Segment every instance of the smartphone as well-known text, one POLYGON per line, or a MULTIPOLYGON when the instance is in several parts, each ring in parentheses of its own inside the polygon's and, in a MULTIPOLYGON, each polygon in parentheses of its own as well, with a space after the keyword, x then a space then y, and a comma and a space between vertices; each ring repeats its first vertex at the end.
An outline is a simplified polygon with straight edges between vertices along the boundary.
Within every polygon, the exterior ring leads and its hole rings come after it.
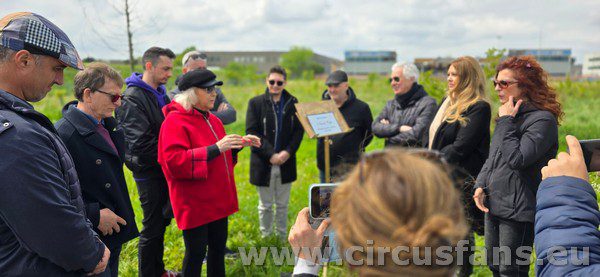
MULTIPOLYGON (((309 198, 310 216, 313 221, 312 226, 316 229, 321 224, 324 219, 329 218, 330 214, 330 208, 332 196, 335 189, 338 185, 337 183, 323 183, 319 184, 314 184, 309 187, 309 198)), ((325 233, 321 249, 323 257, 322 257, 321 262, 331 262, 341 260, 341 258, 338 253, 336 240, 335 239, 335 233, 332 228, 328 228, 325 233)))
POLYGON ((586 166, 588 172, 595 172, 600 171, 600 139, 594 139, 592 140, 581 140, 579 141, 581 145, 586 166))
POLYGON ((334 190, 339 184, 325 183, 323 184, 314 184, 310 186, 309 191, 309 200, 310 214, 311 218, 316 219, 324 219, 329 218, 330 214, 330 205, 334 190))

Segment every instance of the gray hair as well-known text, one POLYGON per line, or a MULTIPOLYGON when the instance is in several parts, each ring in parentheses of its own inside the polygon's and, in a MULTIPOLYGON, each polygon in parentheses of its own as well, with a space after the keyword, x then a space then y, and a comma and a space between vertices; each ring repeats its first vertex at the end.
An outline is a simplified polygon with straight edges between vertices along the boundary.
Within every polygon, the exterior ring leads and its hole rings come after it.
MULTIPOLYGON (((7 47, 0 45, 0 64, 4 63, 10 60, 10 59, 18 52, 7 47)), ((35 63, 37 65, 41 64, 40 63, 40 55, 34 54, 31 55, 34 57, 35 63)))
POLYGON ((406 62, 399 62, 394 64, 391 68, 392 72, 396 69, 402 69, 402 73, 405 79, 412 79, 413 81, 418 82, 418 80, 420 72, 416 65, 412 63, 406 62))
POLYGON ((195 92, 194 87, 193 87, 181 92, 180 92, 176 94, 175 95, 173 100, 181 105, 186 111, 190 111, 196 103, 198 99, 195 92))
POLYGON ((201 60, 205 62, 207 61, 207 55, 199 51, 194 50, 189 52, 188 52, 183 56, 182 61, 182 66, 185 67, 188 62, 194 60, 201 60))
POLYGON ((7 47, 3 46, 0 45, 0 63, 3 63, 9 60, 16 52, 13 50, 7 47))

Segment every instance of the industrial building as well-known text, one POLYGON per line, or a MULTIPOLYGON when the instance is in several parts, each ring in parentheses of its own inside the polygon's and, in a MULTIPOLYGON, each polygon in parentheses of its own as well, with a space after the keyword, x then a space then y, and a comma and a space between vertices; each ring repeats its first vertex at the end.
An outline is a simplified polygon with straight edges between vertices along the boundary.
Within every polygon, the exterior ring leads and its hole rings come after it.
POLYGON ((396 63, 397 56, 395 51, 345 51, 345 61, 344 70, 350 75, 364 75, 372 73, 381 74, 389 74, 391 68, 394 63, 396 63))
POLYGON ((571 74, 571 68, 574 62, 572 55, 571 49, 509 49, 508 56, 518 56, 531 55, 535 57, 545 71, 552 76, 561 77, 567 76, 571 74))
MULTIPOLYGON (((242 64, 251 64, 256 65, 260 73, 266 73, 273 66, 281 63, 281 56, 288 52, 282 51, 203 51, 208 57, 208 63, 209 67, 217 69, 226 67, 229 63, 234 62, 242 64)), ((313 60, 323 66, 325 74, 341 68, 343 66, 343 62, 339 60, 318 54, 314 53, 313 56, 313 60)))

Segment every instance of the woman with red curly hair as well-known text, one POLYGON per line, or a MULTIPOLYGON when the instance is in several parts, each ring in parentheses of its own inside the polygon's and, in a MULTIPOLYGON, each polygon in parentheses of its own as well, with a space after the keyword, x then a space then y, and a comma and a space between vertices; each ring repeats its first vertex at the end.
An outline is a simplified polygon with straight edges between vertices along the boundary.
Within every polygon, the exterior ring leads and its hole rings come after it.
POLYGON ((509 57, 498 65, 494 85, 501 103, 489 155, 476 181, 474 199, 479 209, 485 212, 485 240, 488 266, 495 276, 527 276, 529 271, 529 262, 534 236, 534 221, 536 205, 536 192, 541 179, 541 169, 548 161, 556 156, 558 145, 558 123, 563 114, 554 89, 548 85, 547 74, 533 57, 529 56, 509 57), (503 252, 510 249, 510 253, 503 252))

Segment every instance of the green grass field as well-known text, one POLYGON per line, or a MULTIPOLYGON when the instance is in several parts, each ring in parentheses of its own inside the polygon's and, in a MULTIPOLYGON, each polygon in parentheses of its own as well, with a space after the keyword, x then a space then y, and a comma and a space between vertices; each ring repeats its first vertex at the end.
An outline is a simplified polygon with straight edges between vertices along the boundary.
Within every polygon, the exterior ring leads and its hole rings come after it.
MULTIPOLYGON (((576 135, 580 139, 600 138, 600 122, 597 110, 600 105, 600 82, 573 82, 565 81, 552 84, 557 88, 566 116, 559 130, 561 152, 565 149, 564 137, 568 134, 576 135)), ((250 150, 241 151, 235 171, 240 207, 239 212, 230 217, 228 247, 235 250, 239 247, 284 246, 284 244, 275 238, 261 239, 259 230, 257 209, 258 201, 256 189, 249 182, 249 156, 250 150)), ((318 182, 318 171, 316 167, 316 142, 305 136, 297 155, 298 165, 298 180, 293 184, 288 217, 288 227, 292 224, 298 211, 308 204, 308 188, 310 184, 318 182)), ((363 80, 350 79, 350 83, 359 98, 367 102, 370 106, 374 117, 381 111, 387 100, 394 96, 385 77, 373 77, 363 80)), ((232 87, 226 83, 222 90, 237 111, 237 122, 226 127, 228 133, 244 134, 246 106, 249 99, 264 92, 264 84, 260 83, 252 86, 232 87)), ((35 104, 36 108, 55 122, 60 118, 62 105, 73 99, 72 82, 74 71, 68 69, 65 73, 65 86, 55 87, 45 100, 35 104)), ((279 276, 281 272, 292 272, 293 266, 276 266, 269 257, 264 265, 244 266, 240 259, 227 261, 227 276, 279 276)), ((174 221, 168 228, 165 240, 165 262, 168 269, 180 270, 184 252, 183 238, 174 221)), ((302 102, 318 101, 325 88, 323 80, 301 81, 291 80, 286 88, 302 102)), ((137 276, 137 239, 125 244, 121 255, 120 270, 121 276, 137 276)), ((135 184, 129 171, 125 168, 130 196, 135 210, 137 226, 141 229, 142 213, 135 184)), ((429 93, 439 100, 444 92, 445 83, 425 75, 421 81, 429 93)), ((348 271, 343 266, 329 266, 329 276, 339 276, 348 275, 348 271)), ((383 148, 383 140, 375 138, 366 151, 370 151, 383 148)), ((485 266, 476 266, 474 276, 492 276, 485 266)), ((598 175, 592 174, 592 182, 598 192, 599 182, 598 175)), ((490 89, 493 104, 497 112, 497 95, 490 89)), ((124 76, 128 76, 129 72, 125 66, 117 66, 124 76)), ((477 238, 477 245, 483 245, 482 238, 477 238)), ((530 274, 534 272, 532 266, 530 274)), ((171 81, 168 87, 173 86, 171 81)))

